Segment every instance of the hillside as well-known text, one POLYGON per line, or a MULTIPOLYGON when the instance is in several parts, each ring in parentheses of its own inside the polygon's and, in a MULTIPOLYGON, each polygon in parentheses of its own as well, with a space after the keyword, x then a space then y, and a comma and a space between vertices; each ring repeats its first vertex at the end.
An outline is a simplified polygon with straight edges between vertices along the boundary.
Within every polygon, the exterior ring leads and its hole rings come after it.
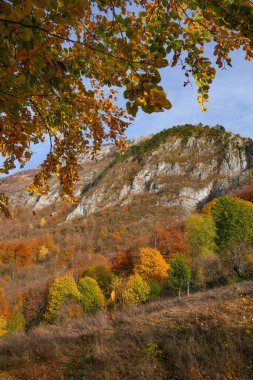
POLYGON ((253 140, 226 132, 222 126, 215 127, 184 125, 165 130, 157 134, 130 141, 128 150, 118 153, 110 143, 104 146, 96 160, 87 155, 79 158, 81 180, 76 187, 77 205, 61 201, 58 180, 52 176, 49 197, 30 196, 25 189, 39 168, 4 178, 0 188, 10 196, 14 216, 11 220, 0 215, 0 380, 60 379, 132 379, 247 380, 252 378, 252 358, 253 232, 253 140), (191 294, 188 300, 185 296, 188 290, 191 294))
POLYGON ((253 282, 246 282, 205 292, 197 293, 181 301, 166 299, 115 313, 113 321, 106 313, 84 319, 65 320, 53 327, 40 327, 26 335, 18 334, 0 344, 0 380, 21 380, 44 379, 52 380, 69 379, 75 380, 88 379, 108 379, 112 380, 125 379, 217 380, 251 380, 253 371, 253 346, 252 342, 253 326, 253 282))
POLYGON ((31 197, 25 189, 38 169, 19 173, 2 180, 1 191, 5 191, 10 197, 15 217, 11 221, 0 215, 1 241, 0 252, 4 257, 13 251, 13 246, 18 244, 21 256, 13 261, 2 257, 0 287, 4 286, 8 295, 12 300, 20 294, 69 270, 78 273, 84 268, 94 263, 111 261, 118 254, 144 246, 152 246, 165 251, 168 257, 185 239, 182 234, 180 222, 188 214, 214 197, 252 183, 253 148, 252 141, 226 132, 223 127, 210 128, 206 126, 185 125, 165 130, 156 135, 131 141, 129 149, 122 155, 118 154, 113 145, 105 145, 96 160, 92 161, 90 157, 79 157, 81 181, 77 185, 78 205, 61 202, 57 178, 52 178, 49 197, 31 197), (164 243, 165 235, 171 238, 164 243), (46 252, 43 259, 40 252, 46 252))
MULTIPOLYGON (((253 163, 253 144, 251 140, 226 132, 222 126, 213 127, 185 125, 165 130, 153 136, 131 141, 129 150, 122 155, 116 152, 114 146, 109 144, 104 146, 94 162, 89 155, 79 158, 81 180, 77 184, 76 194, 79 203, 67 214, 67 220, 82 216, 83 217, 111 207, 128 205, 137 200, 137 202, 143 197, 153 204, 168 207, 179 207, 186 213, 203 204, 209 199, 222 193, 232 187, 236 187, 246 177, 251 175, 253 163)), ((48 197, 30 196, 25 189, 30 182, 35 171, 27 171, 7 178, 2 181, 1 189, 9 195, 12 203, 15 207, 30 205, 36 210, 48 206, 54 206, 60 202, 60 191, 56 178, 51 179, 51 189, 48 197)))

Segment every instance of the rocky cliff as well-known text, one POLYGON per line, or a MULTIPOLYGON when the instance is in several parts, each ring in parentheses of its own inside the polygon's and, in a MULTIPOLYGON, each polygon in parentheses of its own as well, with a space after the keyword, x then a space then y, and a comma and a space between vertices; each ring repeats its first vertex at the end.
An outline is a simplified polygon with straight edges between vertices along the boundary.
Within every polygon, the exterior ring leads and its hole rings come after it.
MULTIPOLYGON (((149 201, 148 194, 155 204, 167 207, 180 206, 186 213, 200 206, 209 199, 240 185, 244 181, 250 178, 253 165, 253 144, 252 140, 225 132, 224 128, 219 126, 212 128, 199 126, 184 125, 165 130, 155 135, 141 139, 131 141, 129 150, 122 154, 117 153, 113 144, 104 145, 95 162, 88 155, 79 159, 81 180, 77 185, 76 194, 80 200, 67 216, 67 220, 71 220, 77 217, 84 217, 90 214, 115 205, 120 206, 129 204, 136 198, 146 196, 146 200, 149 201)), ((1 189, 9 194, 13 205, 30 205, 35 208, 40 208, 60 201, 60 194, 58 182, 54 177, 51 181, 51 190, 48 197, 29 196, 25 188, 31 181, 34 171, 28 171, 5 178, 2 182, 1 189)))

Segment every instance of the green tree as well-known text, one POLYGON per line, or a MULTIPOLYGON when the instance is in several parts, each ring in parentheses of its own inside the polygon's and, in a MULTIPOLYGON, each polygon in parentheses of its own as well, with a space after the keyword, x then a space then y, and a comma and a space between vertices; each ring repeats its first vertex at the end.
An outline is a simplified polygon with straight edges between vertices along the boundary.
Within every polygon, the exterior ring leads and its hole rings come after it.
POLYGON ((245 255, 252 251, 253 239, 253 203, 240 199, 234 198, 230 198, 226 196, 219 197, 211 209, 217 232, 216 240, 218 251, 221 256, 231 267, 239 276, 243 266, 243 262, 245 255))
POLYGON ((161 294, 162 288, 161 284, 159 282, 152 280, 154 281, 149 282, 150 289, 149 298, 152 301, 158 298, 159 298, 160 294, 161 294))
POLYGON ((192 214, 188 216, 184 224, 186 235, 190 244, 193 257, 197 257, 199 254, 203 254, 214 253, 216 245, 215 244, 216 232, 215 225, 214 221, 210 218, 204 215, 198 214, 192 214))
MULTIPOLYGON (((48 181, 52 172, 60 178, 62 191, 73 199, 74 189, 73 184, 78 178, 77 156, 91 148, 93 155, 99 150, 104 139, 113 139, 120 148, 125 145, 122 137, 129 123, 129 114, 135 116, 139 108, 148 113, 163 111, 172 107, 161 84, 161 69, 180 65, 185 75, 184 86, 188 85, 192 77, 198 87, 198 101, 202 110, 207 111, 204 105, 208 100, 208 91, 217 71, 205 51, 207 43, 212 50, 216 65, 221 68, 231 64, 230 51, 243 48, 247 60, 252 59, 252 2, 246 0, 220 1, 165 0, 161 1, 137 0, 68 0, 62 1, 42 0, 26 0, 16 1, 2 0, 0 4, 0 38, 1 54, 0 77, 0 153, 6 158, 1 171, 5 173, 14 168, 17 160, 22 167, 31 157, 32 145, 41 142, 47 135, 50 142, 50 151, 30 190, 42 194, 48 192, 48 181), (126 111, 115 104, 117 88, 125 88, 126 111)), ((6 201, 0 201, 0 207, 6 214, 6 201)))
POLYGON ((182 256, 178 255, 173 258, 173 259, 170 264, 169 275, 169 284, 176 289, 178 289, 178 295, 180 300, 181 295, 181 291, 183 287, 187 286, 188 295, 189 297, 189 288, 191 276, 191 270, 189 266, 187 265, 185 260, 182 256))
POLYGON ((80 300, 83 307, 86 313, 93 313, 98 310, 102 310, 103 309, 105 304, 105 300, 104 295, 96 280, 93 278, 88 277, 84 277, 79 280, 78 284, 78 288, 80 292, 81 295, 80 300))
POLYGON ((70 274, 66 274, 63 276, 56 278, 50 288, 48 300, 47 308, 46 312, 44 316, 45 320, 49 322, 53 322, 57 317, 60 312, 63 305, 65 301, 71 300, 80 301, 81 296, 74 279, 70 274))
POLYGON ((102 290, 105 292, 106 296, 109 296, 110 294, 112 279, 112 275, 111 271, 109 267, 105 265, 94 265, 88 268, 81 274, 80 279, 85 277, 89 277, 95 279, 102 290))

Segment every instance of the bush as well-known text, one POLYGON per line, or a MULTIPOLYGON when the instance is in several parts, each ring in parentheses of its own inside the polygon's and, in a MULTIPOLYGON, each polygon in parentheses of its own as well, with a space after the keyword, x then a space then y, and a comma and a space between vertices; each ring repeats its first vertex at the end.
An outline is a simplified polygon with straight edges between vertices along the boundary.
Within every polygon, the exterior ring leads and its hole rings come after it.
POLYGON ((150 300, 152 301, 158 299, 160 295, 162 290, 162 286, 156 281, 151 281, 149 284, 150 288, 149 299, 150 300))
POLYGON ((103 293, 96 280, 92 278, 88 277, 84 277, 79 280, 78 284, 78 288, 80 292, 81 296, 80 300, 85 312, 88 313, 93 313, 98 310, 102 310, 104 308, 105 302, 105 298, 103 293))
POLYGON ((127 286, 127 282, 125 278, 114 275, 112 281, 111 287, 111 291, 114 292, 114 299, 111 299, 113 305, 115 303, 121 305, 124 303, 124 296, 127 286))
POLYGON ((135 260, 134 269, 134 273, 140 275, 146 280, 154 280, 159 282, 168 279, 168 265, 165 260, 161 254, 158 250, 146 247, 148 248, 140 248, 139 253, 135 260))
POLYGON ((96 280, 99 286, 106 294, 108 297, 110 294, 110 288, 112 281, 112 274, 109 267, 104 265, 94 265, 85 270, 81 275, 80 278, 88 277, 92 278, 96 280))
POLYGON ((45 315, 45 320, 49 322, 53 322, 57 317, 63 305, 64 301, 71 299, 79 301, 81 297, 76 284, 73 277, 68 274, 64 274, 66 275, 56 278, 50 289, 49 294, 47 309, 45 315))
POLYGON ((130 276, 128 281, 127 283, 127 287, 124 293, 124 297, 125 303, 130 304, 132 304, 144 302, 148 299, 150 292, 150 288, 148 284, 139 274, 135 274, 135 275, 130 276))
POLYGON ((76 301, 72 299, 67 299, 63 304, 57 316, 57 323, 65 321, 66 319, 70 319, 79 318, 84 316, 84 311, 81 303, 79 302, 81 301, 76 301))
POLYGON ((23 311, 26 322, 26 329, 34 328, 36 326, 43 320, 45 312, 46 312, 48 296, 49 296, 49 286, 42 284, 38 287, 30 288, 24 295, 23 311))
POLYGON ((23 313, 22 306, 21 302, 14 307, 11 317, 8 321, 7 324, 6 329, 9 334, 11 334, 15 332, 23 332, 25 329, 25 319, 23 313))

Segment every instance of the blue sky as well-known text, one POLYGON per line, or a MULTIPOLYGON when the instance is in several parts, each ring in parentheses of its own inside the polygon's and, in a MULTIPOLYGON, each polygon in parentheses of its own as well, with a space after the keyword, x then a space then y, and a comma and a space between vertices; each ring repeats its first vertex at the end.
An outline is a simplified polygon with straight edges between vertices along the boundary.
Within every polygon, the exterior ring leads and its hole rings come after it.
MULTIPOLYGON (((231 54, 233 68, 228 67, 226 70, 218 70, 210 91, 210 100, 207 104, 209 111, 208 113, 202 112, 196 100, 197 95, 195 86, 183 88, 184 76, 180 68, 167 69, 163 69, 162 74, 162 83, 173 106, 172 109, 162 113, 146 114, 140 110, 135 120, 126 133, 127 138, 156 133, 163 129, 182 124, 189 123, 196 124, 201 123, 213 126, 217 124, 221 124, 228 130, 246 137, 253 137, 253 66, 252 62, 245 61, 242 51, 231 54)), ((49 150, 49 145, 47 141, 45 144, 40 144, 34 147, 32 160, 26 165, 25 169, 33 168, 40 164, 49 150)), ((123 105, 122 100, 119 105, 123 105)))
POLYGON ((201 111, 196 99, 197 97, 196 88, 188 86, 183 88, 184 76, 180 68, 167 69, 163 70, 162 79, 162 83, 173 106, 172 109, 165 112, 148 115, 141 112, 137 115, 136 119, 133 124, 128 130, 127 135, 131 137, 157 132, 165 128, 169 128, 175 125, 189 123, 195 124, 200 122, 212 126, 220 123, 228 130, 246 137, 253 137, 253 66, 252 62, 245 61, 243 52, 235 52, 231 54, 233 68, 228 67, 226 70, 217 69, 217 73, 210 91, 209 102, 207 103, 208 113, 201 111))

